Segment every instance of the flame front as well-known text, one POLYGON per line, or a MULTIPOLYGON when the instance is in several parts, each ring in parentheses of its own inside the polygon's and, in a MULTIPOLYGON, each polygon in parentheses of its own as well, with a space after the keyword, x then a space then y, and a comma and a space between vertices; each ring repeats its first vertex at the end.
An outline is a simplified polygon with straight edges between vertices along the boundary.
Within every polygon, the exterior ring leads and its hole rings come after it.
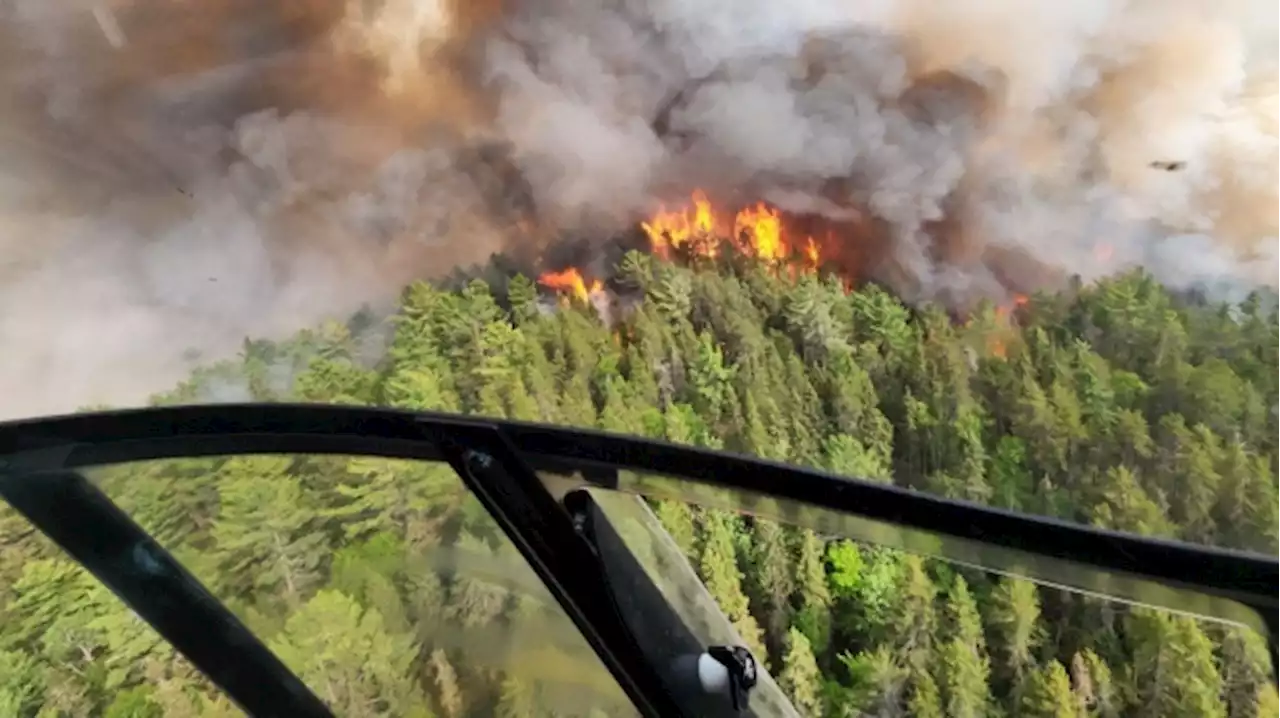
MULTIPOLYGON (((793 239, 789 236, 780 211, 763 203, 745 208, 732 215, 718 213, 704 192, 699 190, 692 194, 690 205, 679 211, 661 210, 648 220, 639 224, 650 242, 651 252, 664 260, 670 260, 675 249, 693 256, 715 258, 725 242, 743 254, 775 266, 786 265, 792 276, 799 269, 816 270, 822 260, 822 246, 811 236, 793 239)), ((538 283, 560 294, 568 294, 583 302, 604 289, 600 281, 593 281, 589 285, 577 268, 571 267, 561 271, 544 273, 538 278, 538 283)))
POLYGON ((680 211, 667 211, 663 209, 641 225, 649 240, 653 253, 665 259, 670 258, 671 248, 680 248, 696 256, 713 257, 718 253, 721 240, 725 238, 742 253, 770 263, 780 263, 796 255, 811 269, 816 268, 820 260, 820 247, 811 236, 795 242, 787 234, 780 211, 761 203, 739 210, 730 222, 726 215, 718 214, 705 194, 701 190, 693 192, 691 205, 680 211))

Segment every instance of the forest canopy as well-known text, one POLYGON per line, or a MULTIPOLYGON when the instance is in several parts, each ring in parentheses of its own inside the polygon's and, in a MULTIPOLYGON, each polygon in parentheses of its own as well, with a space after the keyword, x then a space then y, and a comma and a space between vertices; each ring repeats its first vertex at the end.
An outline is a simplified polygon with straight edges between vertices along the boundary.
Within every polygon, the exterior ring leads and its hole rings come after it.
MULTIPOLYGON (((874 284, 851 290, 838 277, 783 272, 763 262, 705 261, 683 265, 632 252, 617 266, 616 289, 643 300, 602 308, 572 296, 548 298, 528 276, 443 287, 420 281, 406 288, 395 316, 327 323, 282 342, 247 340, 239 358, 204 368, 155 403, 203 403, 227 399, 302 400, 455 412, 590 427, 748 454, 1111 529, 1276 555, 1279 322, 1273 296, 1219 305, 1170 292, 1141 271, 1006 306, 984 304, 960 321, 936 307, 908 307, 874 284)), ((95 470, 93 480, 186 564, 341 716, 611 716, 628 714, 625 699, 545 590, 446 466, 356 458, 247 456, 149 462, 95 470)), ((652 510, 726 615, 803 715, 833 718, 856 716, 1277 716, 1277 698, 1264 641, 1248 631, 1049 589, 758 519, 657 500, 652 510)), ((235 716, 236 709, 123 605, 6 507, 0 525, 0 716, 235 716)))

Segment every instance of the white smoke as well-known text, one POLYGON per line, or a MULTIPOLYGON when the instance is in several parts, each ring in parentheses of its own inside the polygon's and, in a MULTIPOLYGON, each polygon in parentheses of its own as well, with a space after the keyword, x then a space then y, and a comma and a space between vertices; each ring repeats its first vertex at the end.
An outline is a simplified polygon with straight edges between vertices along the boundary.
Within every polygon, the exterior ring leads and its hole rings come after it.
POLYGON ((482 258, 528 235, 511 232, 515 219, 531 212, 543 227, 608 234, 700 186, 719 198, 760 199, 841 222, 874 219, 883 272, 910 298, 956 301, 1074 272, 1089 278, 1140 264, 1175 285, 1205 285, 1228 296, 1257 283, 1277 285, 1277 9, 1263 0, 1085 0, 1075 3, 1017 0, 731 0, 527 0, 504 10, 497 1, 391 0, 347 3, 266 3, 214 0, 174 7, 156 0, 0 0, 0 240, 0 417, 66 411, 90 403, 134 403, 182 378, 193 364, 235 352, 245 336, 277 336, 367 303, 391 302, 404 282, 482 258))
MULTIPOLYGON (((925 298, 945 292, 948 278, 983 284, 986 251, 1016 250, 1053 267, 1095 276, 1155 253, 1178 267, 1169 280, 1194 281, 1196 257, 1172 257, 1184 243, 1163 244, 1164 236, 1200 233, 1211 239, 1196 246, 1216 254, 1208 265, 1252 271, 1258 261, 1274 266, 1276 238, 1275 32, 1275 8, 1262 4, 1194 2, 1089 2, 1069 4, 1007 0, 778 3, 760 0, 612 4, 543 0, 522 5, 509 42, 488 55, 490 72, 500 79, 498 126, 517 143, 541 204, 588 213, 651 206, 651 194, 662 182, 731 188, 762 182, 765 195, 804 186, 814 196, 825 182, 853 178, 840 198, 891 224, 897 258, 925 298), (930 260, 930 223, 961 214, 964 228, 946 240, 973 261, 965 268, 930 260), (665 143, 645 124, 673 94, 687 93, 669 119, 672 132, 692 140, 665 143), (1112 262, 1098 262, 1099 242, 1105 242, 1112 262)), ((1249 278, 1275 284, 1273 272, 1249 278)))

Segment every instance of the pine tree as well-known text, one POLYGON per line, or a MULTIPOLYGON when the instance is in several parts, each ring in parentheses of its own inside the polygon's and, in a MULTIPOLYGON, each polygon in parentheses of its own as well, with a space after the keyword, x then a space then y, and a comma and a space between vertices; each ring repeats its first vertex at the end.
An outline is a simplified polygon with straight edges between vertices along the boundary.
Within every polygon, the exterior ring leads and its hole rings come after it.
POLYGON ((937 589, 925 571, 923 559, 915 555, 907 554, 902 557, 902 571, 899 576, 895 604, 891 609, 892 636, 900 655, 906 658, 906 663, 914 668, 924 669, 932 650, 933 637, 936 631, 937 620, 934 602, 936 597, 937 589))
POLYGON ((1150 609, 1133 609, 1127 622, 1127 632, 1133 645, 1132 673, 1136 688, 1136 716, 1166 716, 1199 717, 1222 716, 1226 713, 1222 699, 1223 681, 1217 670, 1211 641, 1193 619, 1150 609))
POLYGON ((823 707, 821 699, 821 674, 807 638, 798 630, 791 628, 787 633, 782 651, 781 668, 778 674, 778 685, 802 715, 821 718, 823 714, 823 707))
POLYGON ((1047 665, 1033 669, 1026 674, 1025 683, 1020 691, 1019 710, 1017 714, 1029 718, 1081 718, 1082 712, 1075 696, 1072 692, 1070 682, 1066 671, 1058 661, 1052 659, 1047 665))
POLYGON ((907 704, 907 714, 915 718, 941 718, 946 715, 938 688, 932 676, 927 673, 919 673, 911 678, 911 688, 907 704))
POLYGON ((1264 639, 1249 629, 1231 626, 1217 629, 1220 657, 1219 664, 1223 682, 1223 697, 1229 716, 1260 716, 1264 707, 1258 700, 1264 694, 1275 694, 1276 690, 1271 678, 1270 656, 1264 639))
POLYGON ((766 662, 768 654, 764 648, 761 632, 749 610, 748 599, 742 589, 742 575, 738 566, 729 516, 719 511, 709 510, 703 514, 703 525, 704 535, 697 565, 699 574, 711 595, 742 638, 745 645, 759 661, 766 662))
POLYGON ((270 641, 270 648, 321 698, 338 713, 347 716, 397 716, 430 717, 425 698, 410 675, 417 656, 417 648, 411 636, 391 634, 385 629, 381 616, 375 611, 363 611, 356 602, 338 592, 323 590, 299 608, 288 620, 282 632, 270 641))
POLYGON ((213 550, 224 590, 238 594, 245 590, 260 592, 263 597, 281 598, 293 605, 301 604, 311 587, 319 580, 321 564, 329 550, 328 540, 318 520, 316 507, 309 496, 303 492, 299 479, 289 473, 290 457, 239 457, 229 460, 219 471, 218 490, 221 509, 212 531, 217 546, 213 550))
POLYGON ((795 557, 794 600, 795 612, 794 625, 804 633, 815 653, 822 654, 826 652, 830 641, 831 625, 831 595, 828 585, 824 557, 825 547, 824 542, 814 531, 801 529, 793 534, 795 545, 792 553, 795 557))
POLYGON ((1071 679, 1078 703, 1087 717, 1094 718, 1116 718, 1119 714, 1121 706, 1110 667, 1092 650, 1086 648, 1074 655, 1071 664, 1071 679))
POLYGON ((979 718, 987 714, 990 700, 988 680, 990 670, 978 610, 963 578, 957 575, 947 596, 945 615, 937 642, 940 647, 938 679, 946 715, 956 718, 979 718))
POLYGON ((694 523, 694 516, 691 508, 687 503, 680 501, 659 499, 654 502, 654 512, 663 527, 687 557, 691 559, 695 556, 696 542, 694 523))
POLYGON ((794 588, 788 541, 784 529, 775 522, 765 519, 758 519, 753 522, 751 534, 749 568, 746 578, 751 604, 764 629, 766 642, 772 656, 782 658, 784 642, 792 618, 791 598, 794 588))
POLYGON ((464 534, 455 546, 456 564, 460 568, 449 588, 449 599, 445 607, 449 618, 469 629, 475 629, 490 623, 503 614, 510 592, 500 584, 485 579, 484 574, 473 568, 493 559, 494 550, 483 540, 470 534, 464 534))
POLYGON ((838 704, 830 706, 833 714, 840 715, 835 711, 843 711, 845 715, 901 715, 902 695, 907 673, 895 660, 889 646, 882 646, 872 651, 861 652, 855 656, 846 652, 840 655, 839 660, 849 677, 849 690, 839 691, 834 697, 838 704))
POLYGON ((45 688, 45 677, 40 664, 34 656, 23 651, 0 650, 0 714, 12 716, 29 715, 39 706, 43 699, 45 688))
POLYGON ((536 697, 532 688, 524 681, 514 676, 509 675, 502 680, 497 706, 494 712, 495 718, 536 718, 538 714, 536 697))
POLYGON ((341 502, 323 514, 338 520, 349 539, 360 540, 381 532, 387 532, 411 544, 436 541, 432 528, 451 510, 455 511, 469 494, 457 475, 445 464, 364 457, 347 461, 342 477, 333 490, 341 502))
POLYGON ((993 661, 993 673, 1010 686, 1017 686, 1034 663, 1033 652, 1041 639, 1040 606, 1035 585, 1028 581, 1016 578, 1006 578, 997 582, 985 605, 984 617, 988 632, 993 661))

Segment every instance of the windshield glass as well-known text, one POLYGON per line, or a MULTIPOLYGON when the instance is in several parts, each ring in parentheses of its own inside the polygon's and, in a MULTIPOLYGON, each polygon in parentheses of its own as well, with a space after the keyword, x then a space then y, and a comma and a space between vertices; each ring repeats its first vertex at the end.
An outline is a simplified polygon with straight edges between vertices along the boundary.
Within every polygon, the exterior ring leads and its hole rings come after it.
MULTIPOLYGON (((409 717, 491 715, 629 716, 637 711, 558 604, 490 516, 446 464, 358 457, 294 455, 238 455, 192 459, 162 460, 98 467, 84 474, 166 548, 339 716, 409 717)), ((0 679, 5 715, 214 716, 242 714, 107 589, 6 507, 2 519, 9 532, 3 551, 8 600, 0 640, 13 671, 0 679)))
MULTIPOLYGON (((304 401, 427 410, 583 427, 728 451, 1090 526, 1262 554, 1280 554, 1276 5, 1267 2, 957 3, 742 0, 731 12, 713 2, 470 1, 18 0, 0 13, 0 420, 129 405, 304 401)), ((492 526, 453 472, 420 462, 391 471, 373 459, 210 457, 97 468, 89 477, 169 549, 323 698, 358 715, 425 709, 451 717, 498 711, 511 662, 535 666, 556 711, 617 710, 608 673, 492 526), (348 644, 398 668, 329 686, 318 660, 348 644), (540 628, 504 622, 528 590, 540 628), (302 552, 283 562, 260 553, 280 540, 302 552), (407 701, 368 708, 369 685, 407 701), (355 635, 306 630, 307 616, 355 635), (460 601, 484 620, 447 614, 460 601), (453 597, 453 582, 488 586, 453 597), (443 598, 416 597, 432 579, 443 598)), ((952 701, 955 637, 849 608, 863 601, 897 601, 911 576, 939 617, 969 600, 980 620, 988 668, 966 666, 977 705, 1033 716, 1026 695, 1091 694, 1104 669, 1119 686, 1107 712, 1140 713, 1159 695, 1216 716, 1272 711, 1278 695, 1237 634, 1157 620, 1128 604, 1057 599, 975 572, 958 589, 952 568, 867 548, 880 534, 746 518, 747 505, 665 493, 646 504, 688 563, 642 561, 658 581, 698 581, 776 686, 807 714, 882 713, 981 715, 952 701), (1192 656, 1177 673, 1203 677, 1164 691, 1164 655, 1192 656), (1020 605, 1019 643, 997 643, 1010 602, 1020 605)), ((176 715, 130 641, 101 638, 49 648, 29 616, 37 583, 79 577, 13 513, 0 538, 0 674, 40 677, 0 686, 0 707, 129 716, 117 699, 176 715)), ((108 622, 102 597, 47 585, 61 613, 108 622)), ((984 553, 982 569, 1047 581, 1034 567, 984 553)), ((1144 603, 1122 585, 1069 585, 1144 603)), ((894 543, 894 549, 965 562, 959 555, 894 543)), ((727 641, 718 622, 698 638, 727 641)))

